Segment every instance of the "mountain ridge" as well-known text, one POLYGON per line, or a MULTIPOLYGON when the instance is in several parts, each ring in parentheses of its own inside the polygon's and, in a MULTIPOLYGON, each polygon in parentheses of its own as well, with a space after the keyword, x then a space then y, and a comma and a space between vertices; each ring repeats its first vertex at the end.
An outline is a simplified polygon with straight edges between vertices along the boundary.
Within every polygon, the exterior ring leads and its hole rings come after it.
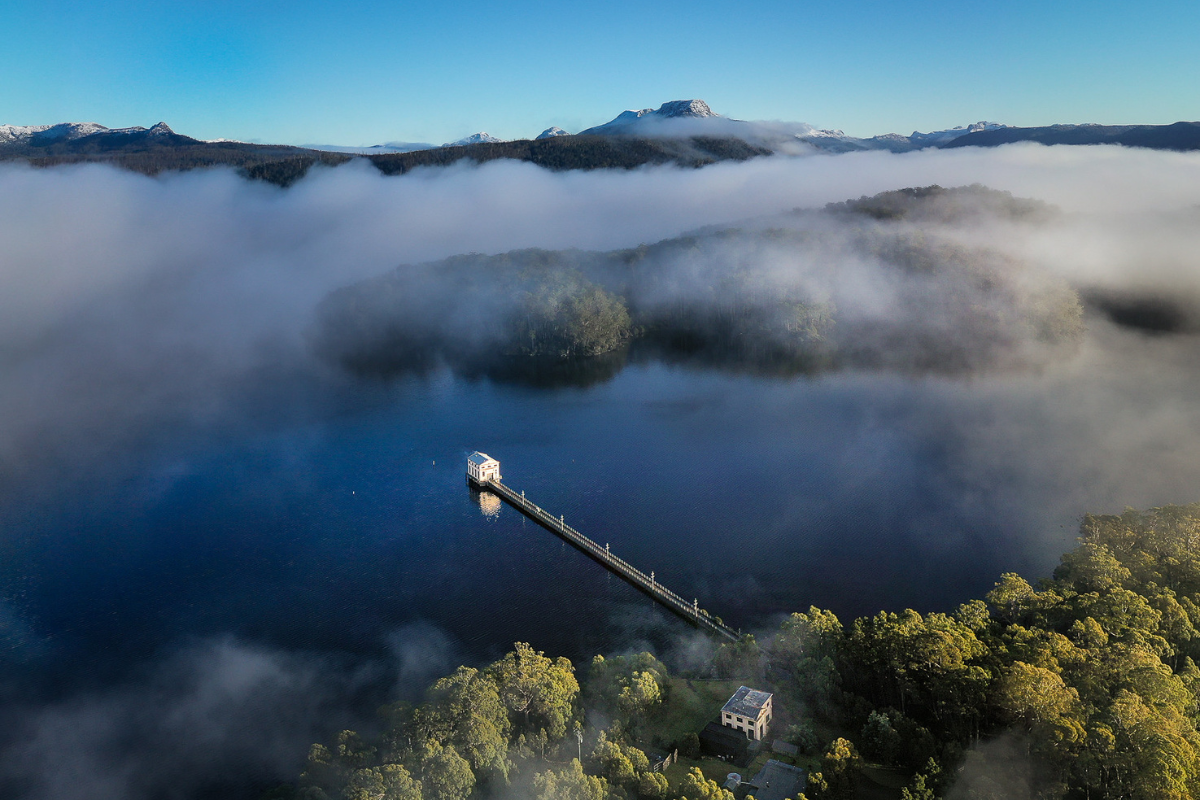
POLYGON ((746 121, 720 115, 701 99, 667 101, 658 107, 624 111, 608 122, 574 134, 552 125, 534 138, 506 141, 482 132, 442 145, 396 142, 368 147, 270 145, 226 140, 201 140, 177 133, 162 121, 148 128, 138 126, 111 129, 94 122, 68 122, 34 126, 0 125, 0 161, 21 160, 39 166, 101 161, 146 174, 223 165, 240 169, 245 176, 287 186, 317 163, 334 166, 356 157, 365 157, 384 174, 401 174, 415 168, 443 166, 465 159, 482 162, 499 159, 526 161, 551 170, 629 169, 649 164, 673 163, 686 168, 769 155, 799 156, 874 151, 901 153, 930 148, 993 147, 1020 142, 1033 142, 1048 145, 1116 145, 1178 151, 1200 150, 1200 122, 1178 122, 1168 125, 1063 125, 1019 127, 983 121, 948 129, 857 138, 836 129, 821 129, 803 122, 746 121))

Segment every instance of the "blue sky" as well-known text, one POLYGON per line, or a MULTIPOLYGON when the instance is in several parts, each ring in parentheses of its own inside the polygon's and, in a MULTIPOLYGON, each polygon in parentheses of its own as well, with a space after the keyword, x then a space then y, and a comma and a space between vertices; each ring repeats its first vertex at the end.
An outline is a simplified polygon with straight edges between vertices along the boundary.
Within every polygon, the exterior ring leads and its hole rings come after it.
POLYGON ((1147 6, 1107 2, 861 2, 854 4, 783 2, 617 2, 572 5, 560 2, 362 4, 348 9, 312 2, 105 2, 78 4, 49 0, 6 0, 0 28, 0 124, 94 121, 112 127, 168 122, 177 131, 202 138, 357 145, 399 140, 441 142, 483 130, 504 138, 530 137, 552 124, 573 131, 608 120, 624 108, 656 106, 670 99, 703 98, 719 113, 741 118, 801 121, 858 135, 935 129, 986 119, 1024 126, 1066 122, 1165 122, 1200 119, 1200 2, 1162 2, 1147 6))

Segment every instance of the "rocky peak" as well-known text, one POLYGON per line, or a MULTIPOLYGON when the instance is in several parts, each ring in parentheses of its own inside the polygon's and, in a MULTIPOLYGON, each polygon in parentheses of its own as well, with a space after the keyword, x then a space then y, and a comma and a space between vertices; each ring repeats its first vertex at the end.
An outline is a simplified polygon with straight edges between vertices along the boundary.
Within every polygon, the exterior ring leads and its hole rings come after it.
POLYGON ((669 118, 687 117, 700 118, 719 116, 702 100, 696 99, 680 100, 665 102, 655 113, 659 116, 669 118))

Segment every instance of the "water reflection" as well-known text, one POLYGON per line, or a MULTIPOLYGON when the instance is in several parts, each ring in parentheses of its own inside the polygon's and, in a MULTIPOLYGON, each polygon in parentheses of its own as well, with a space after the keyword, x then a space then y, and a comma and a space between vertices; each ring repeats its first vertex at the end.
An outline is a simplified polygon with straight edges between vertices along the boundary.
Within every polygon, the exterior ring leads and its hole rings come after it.
POLYGON ((1007 364, 983 364, 935 352, 920 359, 882 361, 869 352, 850 348, 839 349, 831 345, 811 348, 801 352, 737 342, 711 342, 685 336, 663 335, 638 339, 615 351, 592 357, 560 358, 549 357, 499 356, 491 360, 451 358, 440 362, 436 358, 399 356, 392 353, 340 363, 354 377, 393 381, 415 376, 427 378, 446 367, 461 379, 544 390, 587 389, 610 383, 628 367, 660 364, 703 372, 776 379, 810 378, 866 368, 909 377, 937 376, 954 377, 1020 373, 1024 367, 1007 364))
POLYGON ((478 492, 478 499, 481 512, 485 517, 492 518, 498 517, 502 507, 502 500, 496 495, 488 491, 478 492))

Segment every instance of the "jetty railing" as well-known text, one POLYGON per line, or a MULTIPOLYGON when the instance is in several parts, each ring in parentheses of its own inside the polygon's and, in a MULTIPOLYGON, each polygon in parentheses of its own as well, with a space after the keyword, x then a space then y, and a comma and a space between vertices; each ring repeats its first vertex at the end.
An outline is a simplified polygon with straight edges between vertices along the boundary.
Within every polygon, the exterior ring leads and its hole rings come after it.
POLYGON ((567 524, 562 516, 555 517, 525 497, 523 492, 519 493, 508 487, 498 480, 488 480, 482 484, 483 488, 492 490, 512 506, 531 519, 577 548, 688 622, 721 638, 737 642, 740 634, 712 616, 694 600, 690 603, 658 582, 652 573, 648 576, 637 568, 613 554, 607 544, 602 547, 591 539, 567 524))

